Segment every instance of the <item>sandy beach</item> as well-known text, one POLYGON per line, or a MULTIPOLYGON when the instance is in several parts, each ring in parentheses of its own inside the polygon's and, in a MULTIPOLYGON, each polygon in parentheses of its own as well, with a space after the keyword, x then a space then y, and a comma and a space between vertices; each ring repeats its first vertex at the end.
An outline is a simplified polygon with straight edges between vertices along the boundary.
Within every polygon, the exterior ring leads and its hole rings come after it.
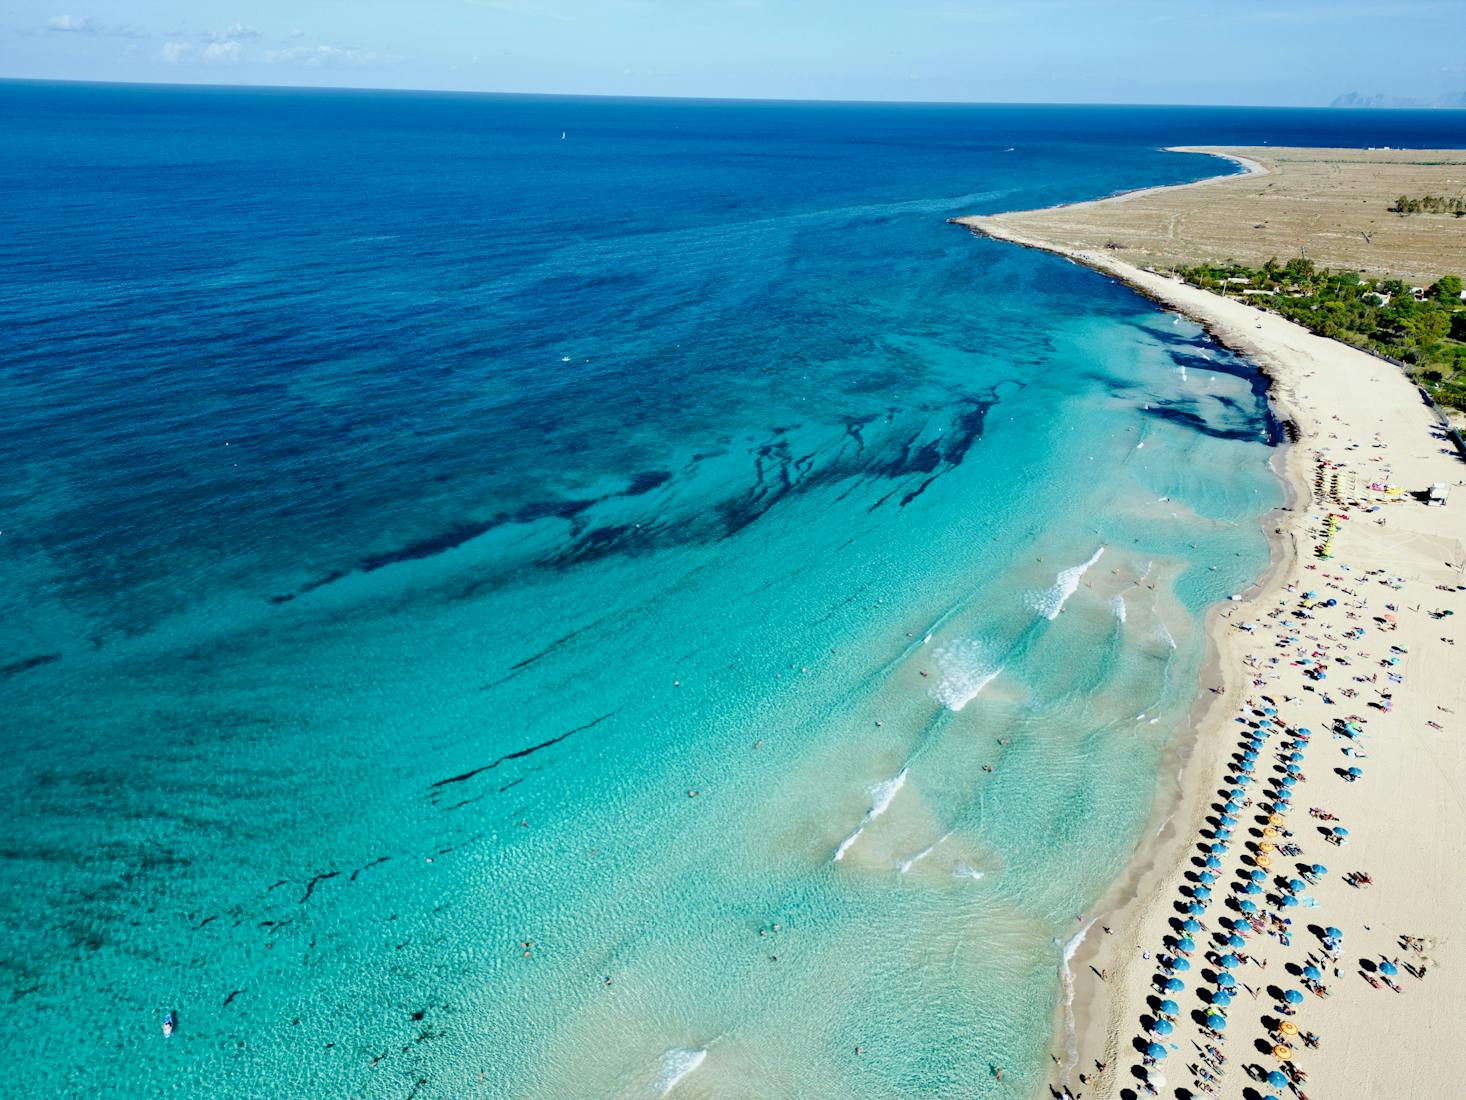
MULTIPOLYGON (((1072 965, 1077 1053, 1071 1055, 1059 1030, 1049 1094, 1081 1096, 1374 1097, 1453 1095, 1465 1062, 1459 1008, 1466 991, 1459 926, 1466 885, 1457 852, 1466 821, 1463 737, 1466 686, 1455 636, 1466 599, 1466 468, 1413 384, 1394 366, 1236 301, 1224 299, 1079 243, 1032 234, 1026 215, 960 219, 981 234, 1058 253, 1112 276, 1194 320, 1268 372, 1275 409, 1295 434, 1279 461, 1291 501, 1267 521, 1275 544, 1273 566, 1257 588, 1214 611, 1208 625, 1211 653, 1191 729, 1176 747, 1177 776, 1158 802, 1150 836, 1096 912, 1072 965), (1447 486, 1447 506, 1428 505, 1424 495, 1434 482, 1447 486)), ((1122 206, 1136 197, 1121 196, 1087 207, 1122 206)))

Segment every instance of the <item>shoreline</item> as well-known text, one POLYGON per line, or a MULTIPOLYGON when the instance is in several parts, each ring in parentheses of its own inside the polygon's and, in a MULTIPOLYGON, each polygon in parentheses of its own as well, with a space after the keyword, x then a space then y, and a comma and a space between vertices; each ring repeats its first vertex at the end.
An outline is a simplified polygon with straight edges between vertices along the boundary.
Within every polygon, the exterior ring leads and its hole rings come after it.
MULTIPOLYGON (((1392 373, 1401 398, 1414 395, 1415 387, 1402 373, 1353 348, 1314 335, 1284 319, 1102 253, 1034 237, 1006 225, 1002 215, 951 219, 985 237, 1054 253, 1120 281, 1162 307, 1199 323, 1216 341, 1247 358, 1268 379, 1268 400, 1275 416, 1290 430, 1273 466, 1286 491, 1284 504, 1262 518, 1271 550, 1269 565, 1249 591, 1208 611, 1204 628, 1206 651, 1196 700, 1185 727, 1166 750, 1151 812, 1136 850, 1110 889, 1096 901, 1078 946, 1061 961, 1061 991, 1050 1045, 1060 1070, 1053 1085, 1091 1096, 1134 1095, 1135 1080, 1126 1073, 1135 1055, 1124 1046, 1144 1008, 1153 964, 1145 950, 1157 952, 1166 921, 1166 904, 1183 880, 1186 856, 1205 823, 1209 800, 1233 747, 1228 730, 1250 692, 1248 667, 1258 668, 1247 652, 1252 635, 1228 628, 1244 620, 1261 620, 1287 590, 1318 581, 1309 576, 1310 508, 1316 506, 1309 478, 1313 454, 1327 435, 1327 403, 1301 401, 1298 390, 1326 359, 1328 368, 1392 373), (1107 1068, 1081 1085, 1077 1076, 1102 1061, 1107 1068)), ((1232 173, 1192 183, 1135 191, 1071 206, 1107 206, 1159 191, 1201 187, 1238 176, 1232 173)), ((1266 174, 1268 169, 1254 161, 1208 148, 1175 146, 1174 150, 1220 156, 1242 165, 1247 175, 1266 174)), ((1431 418, 1419 407, 1421 426, 1426 428, 1431 418)))

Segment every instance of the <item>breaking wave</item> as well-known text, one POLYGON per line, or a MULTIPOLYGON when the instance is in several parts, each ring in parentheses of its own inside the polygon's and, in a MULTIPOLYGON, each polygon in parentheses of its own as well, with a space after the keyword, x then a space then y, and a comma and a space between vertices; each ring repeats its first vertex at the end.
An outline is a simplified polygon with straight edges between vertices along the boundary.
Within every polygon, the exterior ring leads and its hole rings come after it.
POLYGON ((884 813, 905 783, 908 769, 903 768, 896 776, 873 785, 870 789, 872 797, 872 807, 865 815, 855 830, 841 842, 834 855, 834 861, 840 861, 869 824, 884 813))
POLYGON ((1105 549, 1102 545, 1088 561, 1078 566, 1071 567, 1059 572, 1052 587, 1046 591, 1033 597, 1033 605, 1038 612, 1051 621, 1057 618, 1067 601, 1077 589, 1086 571, 1098 561, 1105 549))

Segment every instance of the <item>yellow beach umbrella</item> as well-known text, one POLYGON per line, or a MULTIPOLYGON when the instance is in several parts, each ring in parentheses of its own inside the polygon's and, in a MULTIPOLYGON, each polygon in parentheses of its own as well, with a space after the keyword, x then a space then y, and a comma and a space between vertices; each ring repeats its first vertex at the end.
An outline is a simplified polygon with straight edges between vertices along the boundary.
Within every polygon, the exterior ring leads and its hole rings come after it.
POLYGON ((1271 859, 1266 855, 1261 855, 1256 858, 1255 862, 1258 867, 1265 869, 1271 867, 1271 859))
POLYGON ((1296 1024, 1291 1021, 1284 1021, 1279 1025, 1279 1030, 1282 1034, 1290 1036, 1295 1035, 1299 1032, 1296 1024))
POLYGON ((1274 851, 1274 845, 1268 841, 1263 841, 1258 844, 1259 851, 1265 854, 1274 851))
POLYGON ((1283 822, 1281 815, 1275 814, 1271 814, 1268 819, 1269 824, 1272 826, 1280 826, 1283 822))
POLYGON ((1291 1048, 1283 1044, 1278 1044, 1273 1048, 1272 1052, 1275 1057, 1282 1061, 1291 1060, 1292 1052, 1291 1048))
POLYGON ((1277 829, 1270 826, 1263 828, 1263 836, 1269 839, 1276 838, 1279 834, 1277 829))

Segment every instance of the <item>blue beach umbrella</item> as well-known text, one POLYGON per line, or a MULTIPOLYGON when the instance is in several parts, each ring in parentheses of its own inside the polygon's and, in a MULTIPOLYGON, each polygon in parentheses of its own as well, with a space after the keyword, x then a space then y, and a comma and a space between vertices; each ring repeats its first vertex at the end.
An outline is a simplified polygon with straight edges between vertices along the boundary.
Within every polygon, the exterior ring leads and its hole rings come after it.
POLYGON ((1190 936, 1185 936, 1178 941, 1177 950, 1184 953, 1188 953, 1196 948, 1195 942, 1190 936))
POLYGON ((1304 758, 1302 752, 1295 750, 1288 755, 1288 759, 1292 761, 1300 761, 1304 758))
POLYGON ((1211 871, 1202 872, 1198 877, 1199 881, 1204 884, 1210 885, 1215 882, 1217 876, 1211 871))
POLYGON ((1204 886, 1194 889, 1193 896, 1200 900, 1208 900, 1211 896, 1211 890, 1207 887, 1204 886))
POLYGON ((1230 969, 1240 964, 1235 955, 1228 954, 1221 957, 1218 964, 1225 969, 1230 969))
POLYGON ((1348 828, 1338 827, 1333 828, 1333 834, 1335 837, 1344 838, 1350 834, 1348 828))
POLYGON ((1321 979, 1321 971, 1315 966, 1309 965, 1304 967, 1302 973, 1305 978, 1312 981, 1317 981, 1321 979))
POLYGON ((1228 849, 1228 844, 1224 841, 1219 841, 1211 845, 1211 851, 1215 853, 1225 853, 1228 849))
POLYGON ((1225 1017, 1219 1013, 1214 1013, 1207 1017, 1207 1026, 1213 1030, 1218 1032, 1225 1031, 1227 1026, 1227 1021, 1225 1017))
POLYGON ((1264 715, 1272 716, 1277 714, 1276 708, 1270 707, 1263 708, 1264 715))
POLYGON ((1311 729, 1304 727, 1300 727, 1296 732, 1295 736, 1301 739, 1307 740, 1311 735, 1311 729))
POLYGON ((1236 785, 1240 787, 1245 787, 1249 785, 1251 781, 1250 777, 1244 774, 1237 777, 1236 781, 1236 785))
POLYGON ((1185 972, 1191 970, 1191 964, 1188 959, 1182 957, 1172 958, 1170 965, 1171 969, 1178 972, 1185 972))
POLYGON ((1220 987, 1225 988, 1235 987, 1236 983, 1235 977, 1230 972, 1224 971, 1217 975, 1217 980, 1216 984, 1220 987))
POLYGON ((1351 767, 1347 770, 1347 774, 1354 777, 1358 777, 1362 775, 1362 770, 1357 767, 1351 767))
POLYGON ((1266 873, 1260 869, 1255 869, 1250 872, 1249 876, 1252 881, 1260 883, 1266 880, 1266 873))
POLYGON ((1327 873, 1328 869, 1323 865, 1315 863, 1310 870, 1316 875, 1323 875, 1327 873))
POLYGON ((1227 946, 1234 948, 1240 948, 1246 945, 1245 939, 1240 935, 1233 933, 1227 939, 1227 946))
POLYGON ((1198 902, 1193 901, 1186 906, 1186 911, 1193 916, 1201 914, 1205 912, 1205 906, 1198 902))
POLYGON ((1243 912, 1251 914, 1256 912, 1258 907, 1255 903, 1249 900, 1245 900, 1240 903, 1240 907, 1243 912))
POLYGON ((1178 992, 1184 989, 1184 982, 1176 978, 1169 978, 1163 984, 1163 988, 1170 992, 1178 992))
POLYGON ((1179 1006, 1174 1000, 1166 999, 1161 1001, 1158 1011, 1164 1014, 1173 1015, 1179 1011, 1179 1006))
POLYGON ((1183 930, 1189 932, 1194 932, 1200 930, 1201 926, 1199 922, 1194 919, 1188 918, 1182 925, 1183 930))
POLYGON ((1225 826, 1232 827, 1238 822, 1235 816, 1231 814, 1224 814, 1221 818, 1221 823, 1225 826))
POLYGON ((1293 989, 1285 990, 1284 999, 1288 1004, 1297 1004, 1303 1001, 1303 995, 1299 990, 1293 989))
POLYGON ((1146 1054, 1153 1059, 1160 1059, 1166 1057, 1167 1053, 1166 1048, 1162 1045, 1158 1043, 1150 1043, 1146 1049, 1146 1054))
POLYGON ((1287 1085, 1288 1079, 1280 1072, 1276 1070, 1271 1070, 1267 1075, 1266 1079, 1269 1085, 1275 1088, 1282 1088, 1287 1085))
POLYGON ((1325 935, 1329 938, 1336 939, 1341 938, 1342 932, 1337 928, 1331 926, 1325 929, 1325 935))
POLYGON ((1295 891, 1303 889, 1305 884, 1300 878, 1290 878, 1287 882, 1288 889, 1295 891))
POLYGON ((1211 1005, 1219 1007, 1228 1007, 1232 1002, 1231 994, 1225 991, 1218 991, 1212 998, 1211 1005))
POLYGON ((1151 1029, 1152 1033, 1163 1037, 1169 1035, 1173 1032, 1174 1028, 1173 1024, 1167 1020, 1162 1019, 1156 1021, 1151 1029))
POLYGON ((1209 868, 1220 868, 1222 864, 1220 859, 1213 855, 1207 858, 1204 865, 1209 868))
POLYGON ((1298 899, 1291 895, 1286 895, 1280 899, 1282 907, 1287 908, 1297 907, 1299 903, 1298 899))
POLYGON ((1251 896, 1257 895, 1263 893, 1263 887, 1259 884, 1255 882, 1249 882, 1244 889, 1244 893, 1251 896))
POLYGON ((1286 767, 1287 774, 1295 775, 1301 773, 1301 769, 1299 765, 1295 763, 1289 763, 1286 767))
POLYGON ((1380 963, 1379 968, 1380 972, 1388 976, 1393 976, 1398 974, 1398 968, 1390 961, 1387 960, 1380 963))

